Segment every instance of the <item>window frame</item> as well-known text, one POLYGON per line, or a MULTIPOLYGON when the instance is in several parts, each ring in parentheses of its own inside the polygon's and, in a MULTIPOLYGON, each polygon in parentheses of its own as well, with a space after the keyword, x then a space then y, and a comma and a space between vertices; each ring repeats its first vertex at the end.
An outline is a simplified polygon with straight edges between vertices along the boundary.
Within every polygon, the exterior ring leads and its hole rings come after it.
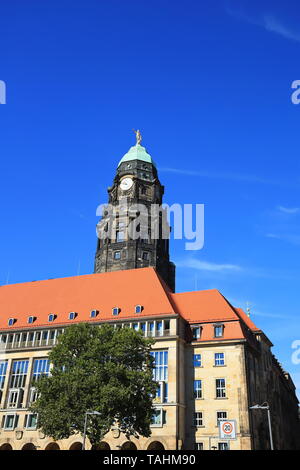
POLYGON ((193 357, 193 366, 194 368, 203 367, 202 364, 202 355, 201 353, 197 353, 195 354, 194 352, 193 357), (196 356, 200 356, 200 360, 196 360, 195 358, 196 356), (199 366, 197 363, 196 365, 196 362, 200 362, 199 366))
POLYGON ((98 316, 99 312, 99 311, 94 309, 90 311, 90 318, 96 318, 98 316))
POLYGON ((152 420, 150 426, 150 427, 157 428, 162 428, 166 422, 166 410, 163 409, 163 407, 155 407, 154 410, 154 412, 159 411, 159 414, 160 418, 159 423, 152 423, 152 420))
POLYGON ((8 392, 7 403, 7 409, 16 409, 21 408, 20 404, 21 398, 22 395, 20 394, 24 391, 20 388, 10 388, 8 392), (12 395, 16 395, 16 398, 13 403, 12 401, 12 395))
MULTIPOLYGON (((214 366, 217 367, 222 367, 226 365, 225 356, 225 352, 215 352, 214 355, 214 366), (217 355, 223 355, 223 364, 217 364, 216 354, 217 355)), ((219 360, 220 362, 220 359, 219 360)))
POLYGON ((222 323, 218 323, 220 324, 216 324, 212 325, 214 326, 214 338, 222 338, 224 335, 224 324, 222 323), (216 334, 217 329, 221 328, 219 329, 221 329, 221 334, 216 334))
POLYGON ((224 377, 222 378, 217 378, 215 379, 216 393, 216 399, 223 399, 227 398, 227 394, 226 392, 227 386, 227 382, 225 378, 224 377), (224 386, 218 386, 217 383, 219 381, 224 381, 224 386), (223 396, 218 396, 218 390, 220 394, 220 390, 221 391, 221 395, 223 396))
POLYGON ((192 334, 192 338, 193 340, 197 340, 201 339, 202 327, 201 325, 193 325, 192 327, 191 325, 192 334), (199 333, 195 334, 195 332, 196 331, 199 333))
POLYGON ((29 414, 25 414, 24 421, 24 428, 27 430, 35 430, 39 427, 37 425, 38 419, 38 414, 36 413, 27 413, 29 414), (28 426, 28 422, 31 416, 36 416, 36 422, 35 426, 28 426))
POLYGON ((6 431, 12 431, 17 427, 19 415, 16 413, 6 413, 3 417, 3 430, 6 431), (13 426, 11 427, 7 427, 7 419, 12 416, 13 418, 13 426))
POLYGON ((194 446, 194 450, 197 451, 203 451, 204 449, 204 445, 203 441, 199 442, 196 441, 194 446), (196 448, 198 447, 199 444, 202 448, 200 449, 196 448))
POLYGON ((118 250, 114 251, 113 255, 113 259, 116 260, 120 260, 121 258, 121 250, 118 250), (117 255, 118 253, 118 257, 117 255))
POLYGON ((219 427, 219 422, 222 420, 227 420, 228 418, 228 412, 224 410, 220 410, 216 411, 216 424, 217 422, 216 426, 219 427), (226 415, 225 417, 219 418, 218 417, 218 413, 222 413, 226 415))
POLYGON ((218 451, 230 450, 230 445, 229 441, 221 441, 223 442, 218 442, 218 451), (223 446, 223 445, 227 447, 227 449, 222 449, 219 447, 223 446))
POLYGON ((203 411, 195 411, 193 415, 193 426, 197 428, 204 427, 205 427, 204 422, 204 415, 203 411), (198 421, 202 423, 200 424, 198 424, 198 421), (198 415, 201 415, 201 417, 196 416, 198 415))
POLYGON ((203 399, 203 383, 202 379, 195 379, 194 382, 193 395, 194 399, 203 399), (195 386, 197 382, 200 382, 200 386, 201 387, 197 388, 195 386), (198 395, 198 392, 200 392, 200 396, 195 396, 198 395))

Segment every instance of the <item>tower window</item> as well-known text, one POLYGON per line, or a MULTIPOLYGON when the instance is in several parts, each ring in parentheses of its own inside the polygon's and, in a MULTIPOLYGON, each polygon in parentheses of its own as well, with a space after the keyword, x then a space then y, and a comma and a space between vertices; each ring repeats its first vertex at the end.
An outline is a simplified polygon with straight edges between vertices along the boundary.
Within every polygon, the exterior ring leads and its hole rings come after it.
POLYGON ((149 259, 149 252, 143 252, 142 257, 142 259, 148 261, 149 259))
POLYGON ((49 314, 48 319, 49 322, 53 322, 55 318, 55 315, 53 314, 49 314))
POLYGON ((9 318, 8 322, 8 326, 13 326, 16 320, 15 318, 9 318))
POLYGON ((116 316, 117 315, 119 314, 120 309, 118 307, 114 307, 112 310, 112 314, 116 316))
POLYGON ((92 318, 98 317, 97 316, 99 312, 98 310, 91 310, 90 315, 91 319, 92 318))
POLYGON ((125 236, 124 231, 117 231, 116 234, 116 241, 119 242, 123 242, 125 240, 125 236))
POLYGON ((143 309, 144 308, 140 305, 136 305, 135 308, 135 313, 141 313, 143 309))
POLYGON ((115 251, 114 254, 114 259, 117 260, 121 259, 121 251, 115 251))
POLYGON ((76 313, 74 312, 70 312, 69 315, 69 320, 74 320, 76 316, 76 313))

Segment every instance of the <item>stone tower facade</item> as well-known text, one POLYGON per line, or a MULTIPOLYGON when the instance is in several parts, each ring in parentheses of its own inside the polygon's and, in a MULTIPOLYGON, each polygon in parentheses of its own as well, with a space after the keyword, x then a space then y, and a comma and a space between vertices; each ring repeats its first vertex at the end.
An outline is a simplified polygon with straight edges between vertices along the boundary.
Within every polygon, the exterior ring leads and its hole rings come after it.
POLYGON ((146 267, 154 267, 172 291, 175 292, 175 265, 169 260, 169 244, 170 228, 168 224, 166 211, 161 207, 164 189, 159 180, 155 163, 144 147, 140 145, 140 139, 137 139, 137 144, 131 148, 124 156, 119 163, 112 187, 108 188, 109 201, 107 205, 102 208, 102 217, 97 226, 98 237, 94 271, 96 273, 120 270, 134 269, 146 267))

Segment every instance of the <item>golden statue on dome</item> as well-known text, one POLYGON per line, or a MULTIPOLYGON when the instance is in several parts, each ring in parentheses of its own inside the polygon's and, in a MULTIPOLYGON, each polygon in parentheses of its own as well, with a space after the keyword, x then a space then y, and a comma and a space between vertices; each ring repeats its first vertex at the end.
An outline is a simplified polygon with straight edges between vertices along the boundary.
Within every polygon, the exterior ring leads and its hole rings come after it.
POLYGON ((133 129, 134 133, 135 131, 136 137, 136 145, 140 145, 141 141, 142 141, 142 137, 140 131, 141 130, 137 130, 133 129))

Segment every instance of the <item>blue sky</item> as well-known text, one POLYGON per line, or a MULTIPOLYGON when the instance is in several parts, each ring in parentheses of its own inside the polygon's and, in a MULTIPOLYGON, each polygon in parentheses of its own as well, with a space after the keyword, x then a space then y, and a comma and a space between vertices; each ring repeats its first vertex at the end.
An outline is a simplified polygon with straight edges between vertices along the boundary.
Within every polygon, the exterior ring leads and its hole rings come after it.
POLYGON ((157 163, 161 182, 166 186, 165 203, 205 203, 205 246, 199 252, 186 252, 182 241, 172 241, 171 256, 177 264, 177 291, 217 288, 235 305, 245 308, 248 301, 251 306, 252 317, 275 344, 274 351, 300 388, 300 365, 291 364, 292 342, 299 339, 300 219, 299 131, 300 107, 291 103, 291 83, 300 78, 299 63, 300 41, 300 7, 298 1, 216 1, 212 2, 117 0, 53 0, 48 2, 16 0, 1 5, 0 52, 0 78, 7 84, 7 105, 0 105, 0 141, 1 163, 0 184, 2 211, 0 282, 5 284, 88 273, 92 272, 96 240, 95 230, 97 205, 106 201, 106 189, 111 183, 119 160, 135 141, 132 128, 141 128, 144 144, 157 163))

